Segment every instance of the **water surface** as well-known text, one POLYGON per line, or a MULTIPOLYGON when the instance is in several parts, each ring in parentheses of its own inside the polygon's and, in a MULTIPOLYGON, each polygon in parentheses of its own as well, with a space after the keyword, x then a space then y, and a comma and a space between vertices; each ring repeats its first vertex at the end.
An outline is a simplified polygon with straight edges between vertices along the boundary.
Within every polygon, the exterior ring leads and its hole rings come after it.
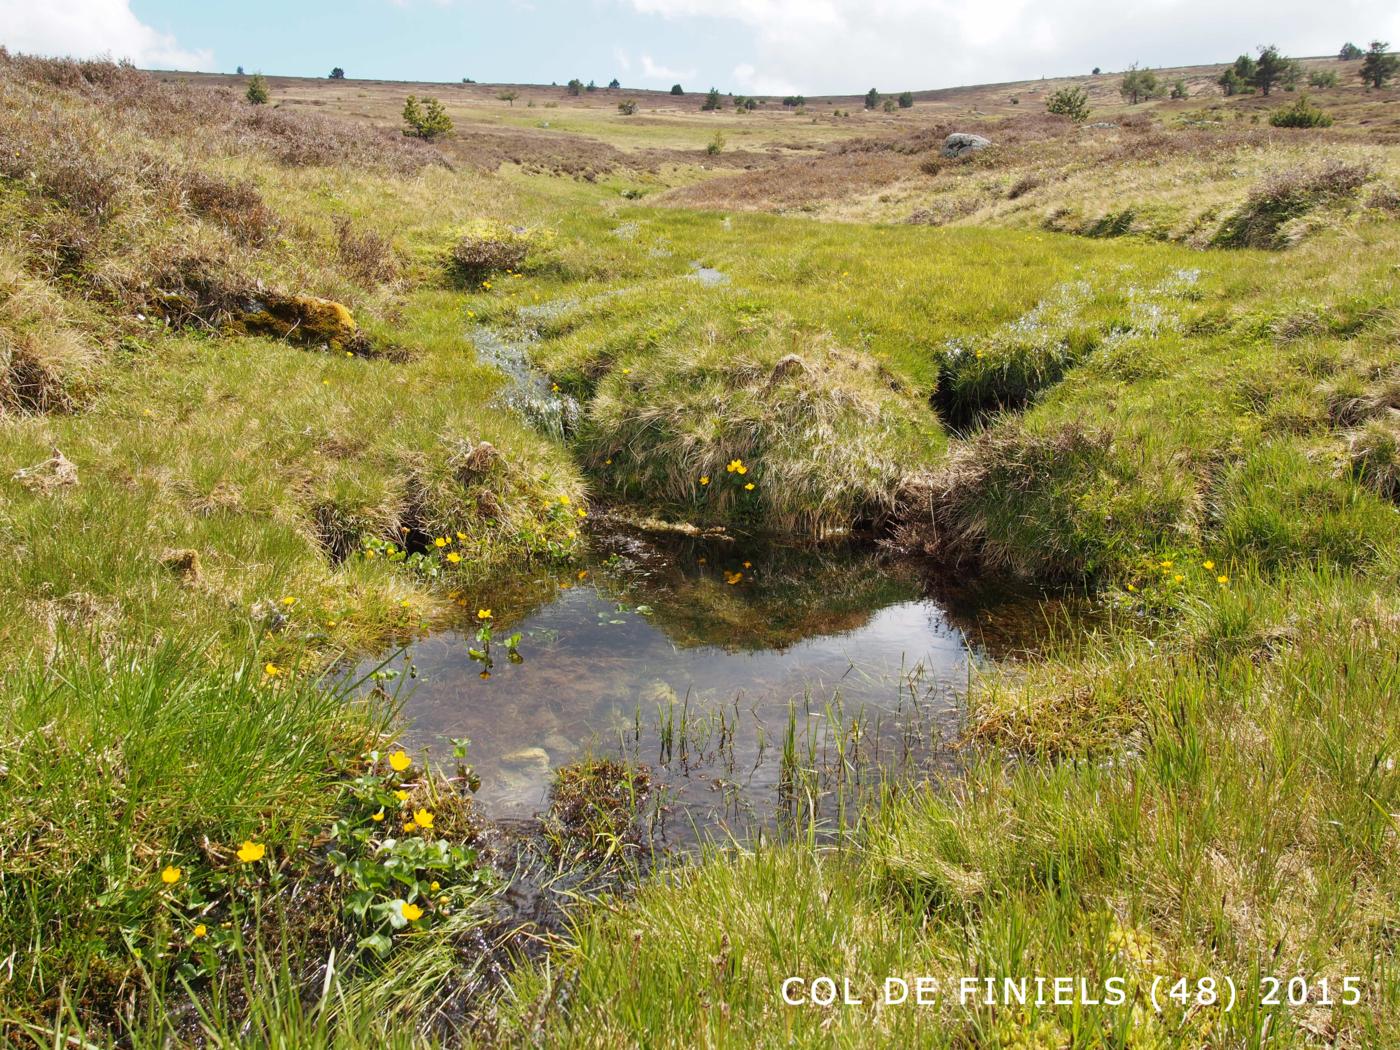
POLYGON ((451 738, 470 738, 472 763, 483 780, 477 798, 494 818, 528 817, 545 807, 552 769, 584 757, 618 757, 648 765, 662 791, 662 816, 672 839, 718 830, 738 833, 803 813, 838 820, 846 806, 890 778, 922 777, 951 761, 945 745, 957 726, 969 673, 987 655, 982 639, 969 640, 975 619, 930 576, 926 566, 854 547, 788 549, 720 538, 668 538, 618 530, 598 539, 585 569, 543 574, 464 596, 463 627, 417 641, 388 665, 405 676, 404 743, 447 762, 451 738), (491 608, 494 637, 487 675, 476 636, 476 609, 491 608), (518 631, 518 664, 508 659, 502 640, 518 631))

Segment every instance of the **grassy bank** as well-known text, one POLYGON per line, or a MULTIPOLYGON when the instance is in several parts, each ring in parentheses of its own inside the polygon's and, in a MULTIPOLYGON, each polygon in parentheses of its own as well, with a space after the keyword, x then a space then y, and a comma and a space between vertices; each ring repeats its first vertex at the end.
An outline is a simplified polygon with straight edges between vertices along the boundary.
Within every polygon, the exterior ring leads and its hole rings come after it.
MULTIPOLYGON (((1274 145, 1160 125, 1113 161, 1138 173, 1111 192, 1154 196, 1172 150, 1251 151, 1250 180, 1213 183, 1209 225, 1178 209, 1156 234, 1129 221, 1107 238, 1053 213, 1068 186, 1102 204, 1091 163, 1017 205, 963 213, 968 228, 823 224, 800 218, 654 207, 635 198, 667 177, 623 165, 581 180, 461 164, 464 139, 436 151, 356 124, 252 107, 109 65, 0 59, 0 450, 1 654, 8 688, 0 714, 0 1025, 20 1045, 76 1038, 114 1044, 423 1045, 433 1040, 592 1045, 1306 1046, 1400 1043, 1396 845, 1400 591, 1400 395, 1391 147, 1343 142, 1342 167, 1312 164, 1274 145), (491 605, 490 580, 576 551, 591 494, 670 519, 799 537, 860 530, 990 577, 1073 584, 1101 607, 1097 626, 1024 663, 990 668, 972 687, 966 768, 953 783, 903 786, 835 846, 799 841, 720 853, 586 906, 547 955, 506 959, 485 847, 462 785, 395 756, 392 705, 346 703, 334 663, 491 605), (1122 977, 1133 1008, 874 1007, 880 980, 920 974, 1122 977), (465 332, 480 323, 501 331, 580 412, 567 441, 531 428, 498 400, 508 379, 475 355, 465 332), (1142 999, 1154 973, 1240 981, 1240 1007, 1151 1010, 1142 999), (867 1003, 846 1009, 783 1005, 783 977, 850 976, 867 1003), (1251 996, 1261 975, 1305 980, 1306 1003, 1263 1007, 1251 996), (1358 978, 1359 1004, 1323 1003, 1320 979, 1358 978), (460 263, 519 240, 528 248, 500 266, 460 263)), ((709 598, 742 630, 782 629, 783 619, 724 590, 709 598)), ((688 201, 725 204, 725 181, 674 156, 688 201)), ((994 162, 923 174, 946 182, 1020 177, 994 162)), ((803 616, 817 584, 793 589, 803 616)))

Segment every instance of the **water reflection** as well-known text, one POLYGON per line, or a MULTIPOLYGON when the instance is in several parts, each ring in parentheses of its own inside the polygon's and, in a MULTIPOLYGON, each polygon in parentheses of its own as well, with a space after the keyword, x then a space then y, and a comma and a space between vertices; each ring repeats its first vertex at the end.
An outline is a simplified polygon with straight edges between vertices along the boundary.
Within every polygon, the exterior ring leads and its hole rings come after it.
POLYGON ((586 756, 622 756, 651 766, 664 791, 662 838, 691 838, 697 829, 741 831, 814 811, 825 820, 890 775, 919 775, 948 760, 940 746, 956 723, 971 664, 983 657, 917 565, 857 549, 793 550, 694 537, 661 542, 654 537, 618 531, 601 540, 587 568, 564 575, 542 576, 466 598, 468 611, 485 604, 495 610, 497 638, 519 632, 522 663, 497 660, 487 680, 467 651, 476 644, 473 626, 438 634, 415 643, 389 666, 414 676, 404 707, 406 743, 445 757, 448 738, 470 737, 473 763, 484 781, 478 797, 494 817, 529 816, 545 805, 551 769, 586 756))

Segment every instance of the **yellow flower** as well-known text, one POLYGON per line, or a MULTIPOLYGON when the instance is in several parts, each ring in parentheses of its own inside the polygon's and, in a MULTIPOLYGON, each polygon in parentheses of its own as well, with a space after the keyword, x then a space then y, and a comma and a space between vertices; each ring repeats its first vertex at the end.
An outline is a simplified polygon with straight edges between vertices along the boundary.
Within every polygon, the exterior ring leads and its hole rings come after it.
POLYGON ((400 749, 390 755, 388 760, 391 768, 396 772, 403 772, 409 768, 412 764, 412 759, 408 756, 404 750, 400 749))
POLYGON ((270 662, 265 665, 264 672, 267 677, 274 677, 281 674, 281 668, 270 662))
POLYGON ((371 820, 375 822, 380 822, 384 819, 385 811, 382 806, 377 812, 371 815, 371 820))
POLYGON ((1215 568, 1215 564, 1212 560, 1208 560, 1202 563, 1202 567, 1207 570, 1211 570, 1215 568))
POLYGON ((449 563, 456 564, 461 561, 461 555, 456 552, 451 552, 446 557, 446 559, 449 563))
POLYGON ((400 606, 404 608, 408 608, 411 604, 409 598, 401 599, 400 606))
POLYGON ((1227 575, 1222 574, 1217 576, 1217 580, 1218 584, 1223 585, 1228 584, 1229 579, 1227 575))
POLYGON ((747 474, 747 467, 742 464, 736 468, 736 472, 741 475, 747 474))
POLYGON ((287 596, 282 599, 282 604, 285 606, 289 606, 294 605, 297 599, 291 596, 287 596))
POLYGON ((585 579, 588 575, 588 570, 580 570, 577 574, 577 579, 581 580, 585 579))
POLYGON ((492 610, 485 608, 478 609, 477 618, 480 620, 488 620, 492 618, 492 610))
POLYGON ((1160 567, 1164 568, 1164 569, 1172 567, 1173 563, 1172 559, 1163 559, 1160 563, 1160 567))
POLYGON ((556 383, 551 386, 552 392, 559 392, 560 388, 558 384, 556 383))
POLYGON ((605 458, 605 465, 611 465, 613 461, 611 458, 607 458, 606 460, 605 458))
POLYGON ((433 825, 434 815, 422 807, 414 813, 413 818, 415 824, 425 829, 430 829, 433 825))
POLYGON ((621 370, 623 375, 629 375, 632 369, 628 368, 624 368, 621 370))
POLYGON ((703 486, 707 486, 710 482, 710 478, 708 475, 700 476, 699 483, 703 486))
POLYGON ((405 790, 399 789, 394 792, 396 799, 401 803, 406 802, 409 797, 409 792, 405 790))
POLYGON ((244 840, 236 854, 238 859, 245 864, 251 864, 264 858, 266 850, 265 845, 251 840, 244 840))
POLYGON ((465 541, 467 538, 466 534, 460 531, 456 532, 456 538, 460 541, 465 541))
POLYGON ((446 546, 449 540, 439 537, 434 540, 434 545, 438 548, 442 548, 446 546))
POLYGON ((407 833, 415 831, 415 824, 411 821, 405 821, 402 826, 402 830, 407 833))
POLYGON ((740 583, 743 579, 743 574, 739 572, 730 573, 726 572, 725 577, 725 583, 732 586, 740 583))
POLYGON ((1173 578, 1175 582, 1179 583, 1184 580, 1184 576, 1181 574, 1175 574, 1173 578))
POLYGON ((172 885, 180 879, 182 874, 182 869, 175 866, 166 866, 161 873, 162 882, 167 885, 172 885))
POLYGON ((742 460, 736 458, 729 462, 726 467, 727 472, 733 473, 739 470, 743 467, 742 460))
POLYGON ((372 549, 366 549, 363 553, 366 558, 372 558, 376 556, 376 552, 372 549))
POLYGON ((440 889, 440 883, 436 880, 430 883, 430 888, 432 891, 436 891, 440 889))
POLYGON ((750 482, 744 486, 746 491, 752 491, 755 487, 754 483, 750 482))
POLYGON ((205 937, 207 934, 207 928, 205 924, 200 923, 195 925, 193 929, 193 936, 197 939, 205 937))
POLYGON ((1126 585, 1129 592, 1135 592, 1136 588, 1134 584, 1130 583, 1126 585))
POLYGON ((422 908, 409 902, 403 902, 400 907, 401 913, 403 918, 411 922, 416 921, 421 918, 424 913, 422 908))
POLYGON ((743 562, 743 569, 751 569, 751 562, 747 560, 743 562))
POLYGON ((577 510, 577 517, 581 519, 586 518, 587 516, 586 512, 581 508, 577 510))
POLYGON ((559 505, 568 506, 571 501, 569 495, 561 494, 558 498, 559 505))

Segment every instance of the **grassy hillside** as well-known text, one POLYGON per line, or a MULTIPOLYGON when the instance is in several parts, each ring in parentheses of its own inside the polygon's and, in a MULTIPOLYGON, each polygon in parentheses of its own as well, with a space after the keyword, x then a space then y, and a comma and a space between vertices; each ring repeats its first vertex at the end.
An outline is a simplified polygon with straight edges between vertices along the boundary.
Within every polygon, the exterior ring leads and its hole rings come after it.
MULTIPOLYGON (((1192 99, 1126 107, 1108 76, 1089 84, 1109 128, 1080 128, 1041 113, 1046 83, 927 93, 897 114, 798 112, 699 113, 698 100, 642 95, 637 117, 618 114, 615 97, 523 88, 512 107, 487 87, 272 80, 273 107, 250 107, 226 80, 0 55, 0 524, 11 555, 0 570, 6 701, 0 708, 0 1027, 15 1045, 426 1045, 433 1041, 547 1045, 1384 1046, 1400 1042, 1397 687, 1400 683, 1400 309, 1395 290, 1400 168, 1388 94, 1343 85, 1312 96, 1340 118, 1330 130, 1275 130, 1253 119, 1283 99, 1201 97, 1215 69, 1188 70, 1192 99), (502 860, 459 772, 398 754, 392 699, 350 702, 336 661, 491 608, 500 581, 541 562, 569 564, 597 506, 803 541, 836 533, 926 552, 966 574, 1068 587, 1092 597, 1095 625, 973 681, 963 769, 949 783, 904 785, 849 834, 718 850, 618 894, 581 889, 564 938, 498 924, 502 860), (1132 1009, 782 1005, 783 977, 848 974, 869 994, 886 974, 1123 977, 1132 1009), (552 393, 578 400, 578 426, 564 436, 528 424, 503 398, 511 380, 472 349, 480 325, 523 349, 552 393), (1152 975, 1231 976, 1249 991, 1236 1010, 1149 1008, 1152 975), (396 134, 403 95, 439 90, 459 128, 433 146, 396 134), (997 145, 965 163, 936 156, 947 130, 984 131, 997 145), (1306 1003, 1263 1005, 1253 993, 1262 974, 1307 983, 1306 1003), (1323 1001, 1345 975, 1358 978, 1359 1004, 1323 1001)), ((632 814, 613 796, 593 831, 619 837, 632 814)))

